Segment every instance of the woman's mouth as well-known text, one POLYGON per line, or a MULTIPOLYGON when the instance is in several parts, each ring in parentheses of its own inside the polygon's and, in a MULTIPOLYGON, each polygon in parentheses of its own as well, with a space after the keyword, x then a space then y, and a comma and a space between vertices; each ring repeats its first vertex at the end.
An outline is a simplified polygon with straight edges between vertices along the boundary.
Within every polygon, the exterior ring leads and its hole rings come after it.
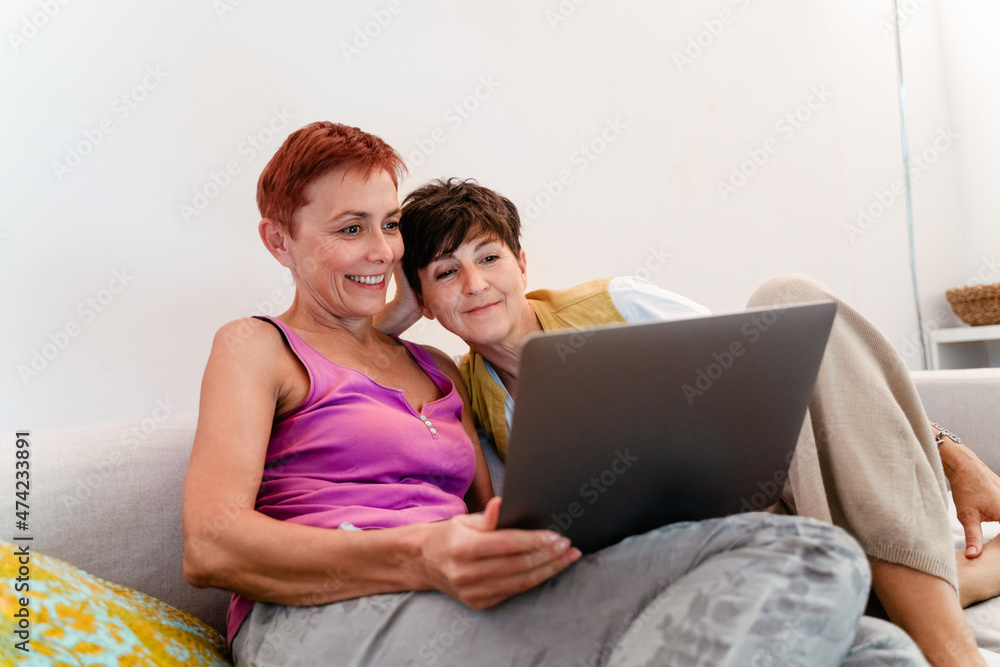
POLYGON ((347 275, 346 277, 351 280, 360 284, 369 285, 377 285, 383 283, 385 277, 384 273, 376 276, 361 276, 347 275))
POLYGON ((495 301, 497 302, 493 302, 472 308, 466 311, 466 314, 471 314, 475 315, 483 312, 499 303, 499 301, 495 301))

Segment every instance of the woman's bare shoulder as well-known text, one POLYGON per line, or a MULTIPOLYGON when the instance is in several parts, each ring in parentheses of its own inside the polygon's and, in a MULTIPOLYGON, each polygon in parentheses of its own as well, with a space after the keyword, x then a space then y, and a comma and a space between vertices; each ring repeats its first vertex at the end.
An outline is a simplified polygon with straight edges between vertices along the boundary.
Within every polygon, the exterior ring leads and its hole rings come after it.
POLYGON ((206 373, 214 377, 225 378, 224 382, 230 385, 248 383, 272 394, 282 404, 290 395, 302 393, 301 386, 304 380, 308 392, 308 379, 298 360, 285 343, 281 332, 271 323, 253 318, 242 318, 225 324, 216 332, 207 366, 206 373))
POLYGON ((222 325, 215 334, 213 341, 213 354, 217 351, 227 356, 233 356, 256 355, 270 351, 275 352, 285 348, 281 332, 271 323, 250 317, 235 320, 222 325))

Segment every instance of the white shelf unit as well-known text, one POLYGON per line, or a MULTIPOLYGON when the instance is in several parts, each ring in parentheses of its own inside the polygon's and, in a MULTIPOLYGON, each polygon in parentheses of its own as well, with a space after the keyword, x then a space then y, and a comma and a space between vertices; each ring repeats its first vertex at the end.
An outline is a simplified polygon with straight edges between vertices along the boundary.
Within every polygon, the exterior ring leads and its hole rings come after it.
POLYGON ((994 325, 972 327, 968 326, 936 329, 928 331, 931 370, 941 369, 942 346, 947 346, 952 364, 947 367, 953 368, 976 367, 986 367, 1000 364, 1000 324, 994 325))

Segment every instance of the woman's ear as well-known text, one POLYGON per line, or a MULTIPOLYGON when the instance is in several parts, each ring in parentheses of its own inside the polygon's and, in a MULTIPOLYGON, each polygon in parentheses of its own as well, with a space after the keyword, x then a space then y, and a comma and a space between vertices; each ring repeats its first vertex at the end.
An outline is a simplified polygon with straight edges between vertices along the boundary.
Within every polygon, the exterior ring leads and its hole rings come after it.
POLYGON ((430 310, 424 303, 421 297, 419 295, 417 298, 420 305, 420 312, 423 317, 429 320, 434 320, 435 318, 433 314, 430 310))
POLYGON ((293 262, 288 247, 288 233, 286 228, 275 220, 268 218, 263 218, 258 225, 258 231, 261 239, 267 249, 281 264, 287 268, 293 268, 293 262))
POLYGON ((518 264, 521 274, 523 285, 523 289, 527 288, 526 258, 526 252, 522 249, 519 257, 518 264))

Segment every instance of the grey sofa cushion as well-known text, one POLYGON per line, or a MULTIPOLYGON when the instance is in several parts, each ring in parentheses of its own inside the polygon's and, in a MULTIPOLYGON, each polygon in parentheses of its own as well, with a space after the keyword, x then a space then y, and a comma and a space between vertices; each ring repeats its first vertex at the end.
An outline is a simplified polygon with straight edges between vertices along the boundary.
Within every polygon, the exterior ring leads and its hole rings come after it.
POLYGON ((915 371, 911 373, 928 417, 955 432, 992 470, 1000 472, 1000 368, 981 368, 931 371, 915 371))
MULTIPOLYGON (((33 549, 66 561, 94 575, 138 590, 193 614, 222 633, 229 595, 219 590, 192 588, 182 577, 181 491, 195 431, 196 416, 181 416, 32 431, 29 439, 31 456, 30 529, 25 532, 11 530, 9 534, 34 536, 33 549)), ((0 503, 4 517, 13 517, 11 494, 5 494, 0 503)), ((3 460, 13 461, 13 438, 5 438, 3 460)))

